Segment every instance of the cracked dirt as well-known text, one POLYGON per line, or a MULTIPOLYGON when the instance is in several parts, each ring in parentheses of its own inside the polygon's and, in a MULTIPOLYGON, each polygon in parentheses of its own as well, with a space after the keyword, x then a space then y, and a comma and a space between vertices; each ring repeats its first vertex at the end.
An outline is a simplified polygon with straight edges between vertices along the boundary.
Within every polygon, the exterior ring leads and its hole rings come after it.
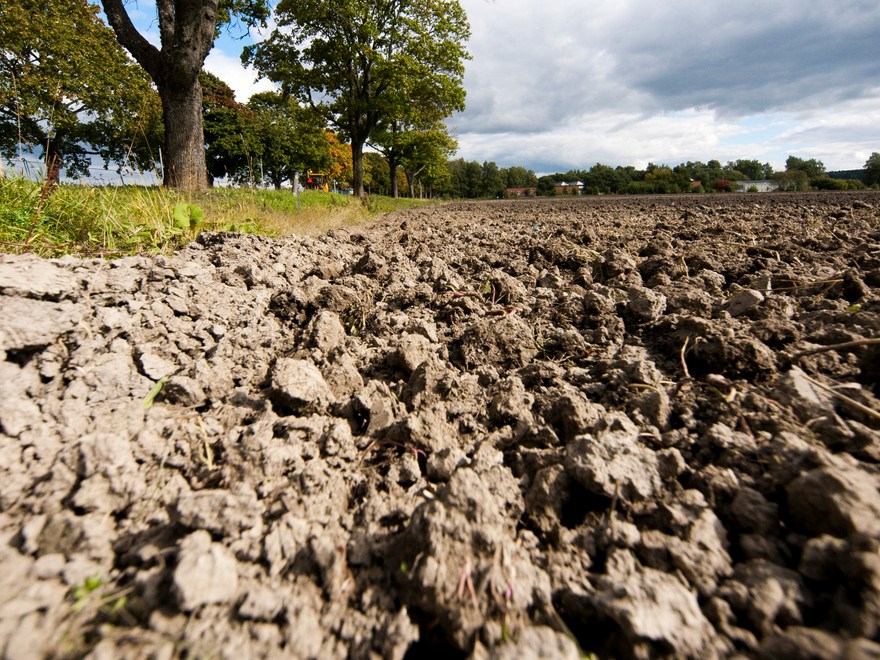
POLYGON ((369 227, 312 238, 273 240, 244 235, 204 235, 173 257, 90 260, 0 256, 0 647, 4 657, 576 658, 591 652, 599 657, 879 657, 880 617, 880 194, 853 193, 562 199, 450 204, 394 214, 369 227))

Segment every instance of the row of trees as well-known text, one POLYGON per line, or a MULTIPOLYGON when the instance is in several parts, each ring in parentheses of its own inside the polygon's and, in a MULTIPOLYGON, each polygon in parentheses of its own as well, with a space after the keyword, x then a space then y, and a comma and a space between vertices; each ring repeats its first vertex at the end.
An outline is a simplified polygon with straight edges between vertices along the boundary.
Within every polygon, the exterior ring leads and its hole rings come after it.
POLYGON ((458 0, 281 0, 274 9, 276 28, 266 41, 247 49, 242 58, 279 86, 278 94, 259 95, 243 107, 218 80, 207 80, 201 70, 219 30, 233 21, 246 27, 265 26, 270 15, 269 0, 156 0, 160 46, 154 46, 135 27, 123 0, 101 0, 110 28, 100 20, 96 7, 83 0, 4 0, 0 34, 0 145, 7 154, 23 143, 44 151, 51 177, 57 178, 63 165, 71 175, 84 174, 95 154, 110 162, 131 161, 143 166, 156 158, 161 143, 164 185, 189 190, 203 189, 219 173, 239 175, 259 159, 277 186, 299 168, 321 166, 327 147, 324 129, 331 129, 334 138, 351 145, 351 186, 362 195, 364 146, 370 145, 384 155, 389 165, 390 192, 397 193, 397 170, 405 169, 410 187, 445 163, 457 148, 442 120, 464 106, 463 76, 469 25, 458 0), (117 46, 116 41, 130 53, 136 64, 117 46), (280 153, 293 154, 283 163, 280 153))
POLYGON ((706 163, 689 161, 672 167, 650 163, 643 171, 630 166, 625 167, 596 164, 588 170, 575 170, 542 177, 538 180, 537 194, 555 194, 555 184, 562 181, 581 181, 585 194, 637 194, 727 191, 735 189, 735 181, 772 180, 779 190, 788 191, 818 189, 849 189, 860 188, 880 182, 880 155, 874 153, 867 163, 861 180, 833 178, 827 174, 824 164, 818 160, 788 156, 784 172, 775 172, 769 163, 746 159, 731 161, 724 165, 714 159, 706 163))
MULTIPOLYGON (((277 28, 267 41, 247 49, 242 58, 278 84, 279 91, 256 95, 245 104, 238 103, 228 85, 200 69, 219 29, 234 19, 248 26, 264 25, 269 16, 268 0, 156 0, 161 47, 152 46, 134 27, 122 0, 102 0, 111 31, 86 0, 4 0, 0 34, 0 149, 9 155, 24 143, 43 150, 50 180, 57 179, 63 166, 72 175, 86 175, 94 156, 146 168, 157 159, 161 143, 165 185, 198 190, 220 175, 252 183, 260 177, 278 187, 305 169, 321 169, 350 182, 359 194, 366 190, 394 195, 403 187, 411 196, 499 197, 510 187, 536 188, 539 194, 552 194, 557 180, 581 180, 587 193, 645 193, 724 189, 734 180, 772 179, 784 190, 857 187, 860 182, 829 177, 821 161, 790 156, 782 173, 757 160, 688 162, 673 167, 651 164, 645 170, 601 165, 540 178, 523 167, 500 168, 492 162, 449 161, 457 146, 441 120, 464 106, 463 63, 468 57, 463 45, 470 33, 465 14, 456 0, 387 0, 365 3, 355 0, 281 0, 276 7, 277 28), (126 56, 116 41, 126 47, 138 64, 126 56)), ((880 155, 874 153, 861 176, 864 185, 880 185, 880 155)))
POLYGON ((643 194, 715 191, 722 192, 736 189, 736 181, 772 180, 777 188, 784 191, 819 189, 859 189, 867 186, 880 187, 880 153, 875 152, 867 161, 863 170, 846 173, 850 178, 830 176, 821 160, 788 156, 785 171, 775 172, 771 164, 749 159, 739 159, 722 165, 717 159, 706 163, 689 161, 675 166, 649 164, 643 171, 631 166, 612 167, 598 163, 587 170, 572 169, 566 172, 538 177, 533 171, 520 167, 501 168, 493 162, 453 160, 448 163, 449 177, 434 189, 438 194, 458 198, 498 198, 506 196, 510 188, 534 189, 536 195, 555 195, 558 183, 580 181, 585 194, 643 194))

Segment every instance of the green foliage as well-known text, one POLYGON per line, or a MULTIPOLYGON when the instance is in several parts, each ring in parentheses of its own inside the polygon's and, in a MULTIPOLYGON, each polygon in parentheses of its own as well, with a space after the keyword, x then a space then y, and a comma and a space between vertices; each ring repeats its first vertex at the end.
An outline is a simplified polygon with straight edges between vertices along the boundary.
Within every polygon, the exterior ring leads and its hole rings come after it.
POLYGON ((362 162, 363 146, 382 121, 388 124, 400 123, 405 131, 444 116, 463 105, 463 62, 467 55, 464 45, 469 35, 466 15, 457 0, 384 0, 369 3, 358 0, 281 0, 276 8, 278 27, 267 40, 246 50, 244 59, 254 64, 263 76, 281 84, 283 92, 313 106, 352 146, 354 190, 360 195, 363 191, 362 162), (425 102, 425 111, 416 112, 412 107, 425 102))
POLYGON ((258 118, 256 114, 235 100, 234 91, 224 82, 212 74, 204 71, 199 74, 203 92, 203 125, 205 144, 205 157, 210 183, 216 178, 228 176, 238 181, 254 182, 254 161, 259 157, 260 147, 258 118))
POLYGON ((186 230, 195 227, 204 221, 204 212, 198 205, 185 203, 178 203, 173 207, 172 216, 172 222, 175 228, 186 230))
POLYGON ((364 154, 363 165, 364 187, 368 194, 377 194, 386 195, 390 194, 391 187, 390 178, 390 172, 387 159, 377 152, 368 152, 364 154))
POLYGON ((496 163, 492 162, 484 162, 481 167, 482 171, 481 182, 481 189, 484 197, 497 198, 502 198, 505 193, 505 183, 502 177, 501 172, 496 163))
POLYGON ((813 179, 809 182, 811 187, 819 190, 847 190, 848 186, 846 181, 841 179, 834 179, 827 177, 821 177, 819 178, 813 179))
POLYGON ((787 170, 785 172, 775 173, 772 178, 780 191, 804 191, 810 189, 810 176, 804 171, 799 169, 787 170))
POLYGON ((130 161, 149 170, 161 136, 159 99, 146 74, 128 58, 117 42, 112 31, 98 19, 96 7, 81 0, 3 0, 0 24, 0 152, 15 152, 19 143, 42 154, 49 166, 49 177, 55 181, 62 167, 70 177, 87 176, 93 154, 102 157, 106 163, 130 161))
POLYGON ((455 198, 471 199, 486 197, 488 192, 484 189, 483 180, 483 170, 481 165, 475 161, 468 162, 460 158, 448 163, 450 182, 450 195, 455 198))
POLYGON ((509 188, 528 187, 535 187, 537 184, 537 177, 534 171, 525 168, 521 166, 513 166, 508 168, 502 168, 501 173, 505 183, 505 187, 509 188))
POLYGON ((864 172, 862 178, 862 182, 867 186, 880 185, 880 153, 876 152, 873 152, 866 162, 864 168, 864 172))
POLYGON ((404 136, 401 163, 404 168, 409 188, 409 197, 416 197, 418 188, 420 197, 428 188, 428 197, 438 186, 443 187, 448 183, 448 170, 445 163, 457 148, 457 142, 449 136, 446 127, 440 121, 433 125, 420 130, 411 130, 404 136))
POLYGON ((765 180, 770 179, 773 174, 773 167, 768 163, 762 163, 758 160, 738 159, 727 164, 726 169, 741 173, 742 177, 734 177, 739 179, 756 180, 765 180))
POLYGON ((309 109, 299 106, 293 99, 274 92, 266 92, 253 95, 246 105, 235 101, 233 89, 211 73, 202 72, 204 130, 208 171, 211 179, 227 177, 236 182, 251 185, 260 182, 260 174, 278 190, 286 182, 292 182, 296 171, 324 171, 331 163, 329 140, 318 115, 309 109))
POLYGON ((330 141, 318 114, 311 109, 299 106, 294 99, 274 92, 264 92, 252 96, 246 107, 256 116, 258 128, 256 132, 262 169, 266 178, 278 190, 285 181, 292 182, 295 172, 324 171, 331 165, 330 141))
POLYGON ((786 172, 802 172, 806 174, 808 178, 813 179, 820 178, 826 174, 825 166, 822 162, 816 159, 805 160, 794 156, 789 156, 786 161, 786 172))

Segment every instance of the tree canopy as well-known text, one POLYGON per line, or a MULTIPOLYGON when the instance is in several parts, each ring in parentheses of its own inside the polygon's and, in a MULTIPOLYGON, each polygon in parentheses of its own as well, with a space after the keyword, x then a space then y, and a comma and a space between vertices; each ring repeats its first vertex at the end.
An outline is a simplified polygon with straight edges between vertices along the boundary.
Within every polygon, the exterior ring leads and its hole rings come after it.
POLYGON ((106 163, 130 161, 147 168, 160 135, 158 98, 148 78, 117 44, 112 31, 98 18, 97 8, 81 0, 3 0, 3 18, 0 22, 0 150, 11 154, 20 142, 42 154, 46 162, 48 180, 56 182, 63 168, 69 176, 87 176, 94 155, 102 157, 106 163))
POLYGON ((873 152, 866 162, 865 165, 862 180, 865 185, 871 186, 880 184, 880 153, 876 152, 873 152))
POLYGON ((253 164, 260 151, 258 116, 246 106, 235 99, 234 91, 224 82, 212 74, 204 71, 200 75, 200 80, 203 91, 203 123, 207 169, 210 185, 217 178, 227 177, 233 180, 250 182, 254 182, 254 173, 253 164))
POLYGON ((417 123, 420 119, 403 104, 422 103, 436 115, 446 116, 463 104, 464 61, 468 56, 464 45, 469 36, 467 17, 457 0, 379 0, 372 2, 357 0, 281 0, 276 9, 278 27, 266 41, 245 50, 244 61, 253 63, 262 75, 280 84, 283 91, 311 105, 352 144, 353 188, 358 195, 363 195, 362 148, 381 121, 417 123))

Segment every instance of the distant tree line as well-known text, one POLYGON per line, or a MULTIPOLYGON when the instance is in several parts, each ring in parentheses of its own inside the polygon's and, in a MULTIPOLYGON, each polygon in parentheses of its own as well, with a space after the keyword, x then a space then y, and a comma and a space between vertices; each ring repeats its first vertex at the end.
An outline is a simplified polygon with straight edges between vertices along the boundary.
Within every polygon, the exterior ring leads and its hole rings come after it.
MULTIPOLYGON (((450 180, 446 189, 436 189, 442 194, 456 198, 499 198, 511 195, 510 188, 533 188, 535 196, 555 196, 563 182, 580 182, 581 188, 570 186, 567 190, 584 194, 643 194, 727 192, 739 190, 742 182, 771 181, 780 191, 831 190, 856 190, 868 187, 880 189, 880 153, 874 152, 863 169, 843 172, 827 172, 823 163, 816 159, 803 159, 789 155, 784 172, 775 172, 771 164, 749 159, 739 159, 722 165, 718 160, 688 162, 673 166, 650 163, 643 171, 631 166, 612 167, 598 163, 587 170, 573 170, 537 177, 533 171, 520 167, 500 168, 493 162, 454 160, 449 162, 450 180)), ((745 193, 756 188, 746 187, 745 193)))

